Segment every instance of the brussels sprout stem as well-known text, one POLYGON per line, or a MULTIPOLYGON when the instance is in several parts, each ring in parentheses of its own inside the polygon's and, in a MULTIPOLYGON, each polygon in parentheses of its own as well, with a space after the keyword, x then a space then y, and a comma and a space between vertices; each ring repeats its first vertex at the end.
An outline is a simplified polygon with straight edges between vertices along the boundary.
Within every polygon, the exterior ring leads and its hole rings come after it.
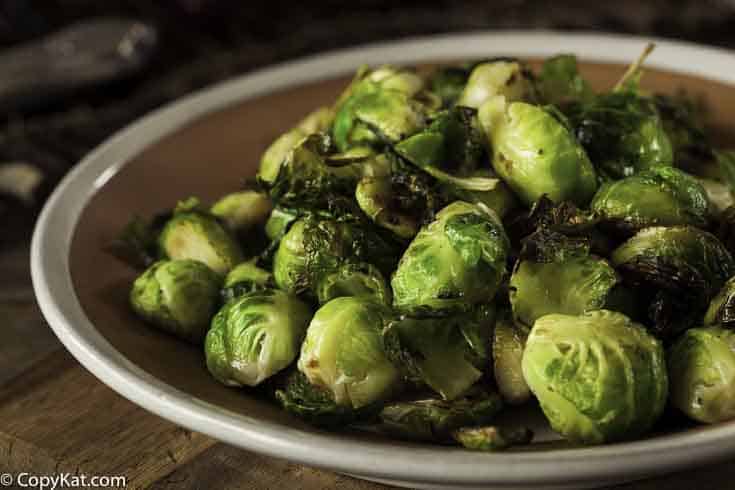
POLYGON ((655 43, 648 43, 639 57, 627 70, 621 78, 616 84, 613 89, 614 93, 620 91, 639 74, 645 61, 655 48, 655 43))

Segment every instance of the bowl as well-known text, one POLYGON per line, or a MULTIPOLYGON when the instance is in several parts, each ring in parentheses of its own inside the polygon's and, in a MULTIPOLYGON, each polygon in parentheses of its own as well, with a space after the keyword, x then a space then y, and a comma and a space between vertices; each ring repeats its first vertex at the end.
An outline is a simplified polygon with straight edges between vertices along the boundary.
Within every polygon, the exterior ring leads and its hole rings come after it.
MULTIPOLYGON (((248 450, 377 481, 416 488, 554 488, 591 487, 646 477, 722 459, 735 453, 735 424, 677 427, 639 440, 596 447, 575 447, 557 443, 537 410, 512 416, 528 417, 542 437, 530 447, 501 453, 478 453, 456 448, 407 443, 358 432, 329 433, 306 425, 272 404, 246 391, 227 388, 214 381, 206 370, 201 350, 147 327, 130 313, 126 297, 136 273, 104 250, 133 214, 148 215, 170 207, 180 198, 195 194, 206 200, 237 189, 242 179, 255 173, 261 153, 271 141, 315 107, 333 100, 360 64, 420 64, 505 55, 537 60, 563 51, 579 55, 583 74, 598 88, 611 86, 650 39, 593 34, 565 34, 549 32, 490 32, 420 38, 371 45, 319 55, 275 66, 206 89, 154 112, 119 132, 79 163, 56 188, 38 219, 32 243, 32 277, 39 304, 51 328, 72 354, 100 380, 135 403, 178 424, 248 450)), ((669 93, 681 88, 706 97, 712 109, 712 122, 726 134, 735 106, 735 55, 727 51, 664 40, 655 40, 658 46, 647 65, 645 87, 669 93)))

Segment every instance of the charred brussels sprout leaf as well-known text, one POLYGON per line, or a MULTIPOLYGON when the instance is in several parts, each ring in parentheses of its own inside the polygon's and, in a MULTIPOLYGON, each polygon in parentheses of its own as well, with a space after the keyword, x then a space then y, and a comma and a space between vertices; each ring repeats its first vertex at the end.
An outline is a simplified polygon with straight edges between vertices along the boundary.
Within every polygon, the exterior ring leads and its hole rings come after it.
POLYGON ((246 294, 225 304, 212 321, 211 328, 207 334, 205 344, 206 363, 209 370, 216 379, 229 386, 255 386, 291 364, 297 357, 300 344, 304 336, 311 314, 308 306, 296 298, 280 290, 270 289, 246 294))
POLYGON ((198 200, 193 198, 179 203, 175 209, 172 217, 165 225, 158 239, 159 245, 165 256, 171 259, 191 259, 201 261, 214 271, 223 275, 244 259, 240 246, 226 228, 212 215, 202 209, 198 200))
POLYGON ((434 310, 466 310, 474 304, 488 302, 492 299, 505 274, 509 243, 499 219, 490 211, 465 202, 458 201, 451 204, 438 213, 435 220, 421 230, 411 243, 401 259, 391 281, 394 298, 394 306, 405 311, 434 310))
POLYGON ((251 260, 238 265, 229 272, 226 277, 221 292, 221 296, 225 302, 245 294, 275 287, 275 282, 272 274, 268 271, 261 268, 256 265, 255 260, 251 260))
POLYGON ((537 81, 537 85, 542 99, 545 103, 558 105, 571 101, 582 101, 590 99, 593 95, 590 85, 578 72, 577 61, 575 55, 563 54, 547 59, 544 63, 537 81))
POLYGON ((654 102, 631 91, 620 91, 598 95, 588 103, 580 104, 567 112, 577 137, 592 161, 601 173, 612 178, 621 178, 657 166, 671 166, 674 162, 672 146, 654 102))
POLYGON ((386 307, 364 297, 341 297, 329 301, 317 311, 309 325, 298 362, 298 368, 311 383, 328 391, 338 405, 359 409, 384 400, 397 391, 400 386, 400 374, 386 355, 381 338, 381 331, 390 312, 386 307))
POLYGON ((659 167, 642 171, 634 175, 602 185, 591 203, 591 208, 605 222, 628 231, 633 231, 652 226, 694 225, 702 228, 707 225, 709 217, 709 201, 705 190, 695 178, 673 167, 659 167))
POLYGON ((504 400, 510 404, 515 405, 524 403, 530 399, 531 395, 529 387, 523 377, 521 361, 529 329, 515 325, 509 311, 499 314, 495 326, 492 344, 493 372, 497 387, 504 400))
POLYGON ((489 352, 490 338, 495 317, 493 307, 483 305, 474 312, 435 318, 414 318, 402 316, 390 321, 383 332, 383 339, 387 354, 408 380, 419 385, 426 385, 447 400, 455 399, 463 394, 482 377, 482 369, 489 364, 489 352))
POLYGON ((524 427, 509 428, 493 426, 485 426, 483 427, 474 427, 460 428, 452 433, 452 437, 463 446, 468 449, 483 451, 495 451, 502 450, 515 445, 522 445, 530 443, 533 437, 533 433, 528 428, 524 427))
POLYGON ((394 148, 395 152, 412 164, 418 167, 438 180, 461 189, 477 191, 489 191, 494 189, 498 180, 476 174, 476 172, 484 155, 483 136, 476 117, 476 110, 464 107, 457 107, 438 114, 428 128, 398 143, 394 148))
POLYGON ((537 320, 528 338, 522 361, 523 374, 553 429, 569 440, 589 444, 596 444, 634 437, 648 430, 661 414, 666 402, 668 382, 663 349, 660 343, 640 325, 631 321, 623 314, 602 310, 578 316, 551 314, 537 320))
POLYGON ((358 410, 336 404, 328 392, 309 383, 305 375, 295 369, 287 378, 285 385, 282 389, 276 390, 275 395, 282 407, 287 411, 301 418, 314 425, 327 428, 340 428, 375 415, 378 408, 371 406, 358 410))
POLYGON ((294 128, 282 135, 272 143, 262 156, 258 173, 258 180, 267 185, 272 184, 275 180, 280 172, 281 166, 287 156, 299 142, 311 134, 326 131, 331 123, 333 115, 329 108, 323 107, 311 113, 294 128))
POLYGON ((211 318, 217 307, 221 278, 204 264, 193 260, 173 260, 171 261, 159 261, 150 266, 144 273, 135 280, 130 295, 130 303, 134 311, 145 320, 152 325, 186 340, 198 343, 204 339, 211 318))
POLYGON ((451 432, 461 427, 486 424, 492 421, 502 408, 502 401, 497 394, 480 389, 466 397, 451 401, 440 400, 431 398, 407 401, 400 401, 386 404, 379 415, 381 424, 380 429, 388 434, 405 439, 425 441, 451 442, 451 432))
POLYGON ((596 173, 584 150, 577 142, 560 114, 554 110, 519 102, 508 104, 503 97, 496 97, 483 104, 479 111, 479 119, 488 137, 493 152, 492 163, 496 173, 511 187, 525 204, 530 205, 546 194, 553 202, 571 201, 579 205, 587 204, 597 188, 596 173))
POLYGON ((699 101, 692 99, 684 93, 673 95, 656 94, 653 98, 654 103, 660 115, 665 129, 671 143, 676 166, 696 174, 698 169, 703 165, 709 164, 713 159, 712 146, 702 121, 704 109, 699 101))
POLYGON ((361 175, 360 163, 350 163, 346 165, 334 166, 327 165, 326 159, 331 150, 331 142, 328 136, 321 134, 314 134, 307 137, 297 144, 286 156, 278 174, 270 185, 270 197, 278 204, 282 206, 325 208, 329 206, 329 200, 335 196, 351 196, 361 175))
POLYGON ((709 327, 705 328, 693 328, 685 332, 670 349, 668 358, 672 403, 689 417, 700 422, 711 423, 721 422, 735 418, 735 395, 732 390, 735 383, 735 333, 720 327, 709 327))
POLYGON ((712 300, 706 313, 704 319, 705 325, 719 325, 728 328, 735 328, 735 277, 728 280, 717 294, 712 300))
POLYGON ((519 62, 501 60, 478 64, 473 70, 457 103, 460 106, 478 108, 490 98, 494 96, 504 96, 509 101, 530 100, 533 94, 533 87, 528 73, 519 62))
POLYGON ((654 294, 648 314, 655 334, 663 338, 670 338, 700 319, 711 299, 731 276, 735 275, 735 262, 731 254, 714 235, 691 226, 653 227, 642 230, 617 248, 612 255, 612 261, 629 285, 642 293, 654 294))

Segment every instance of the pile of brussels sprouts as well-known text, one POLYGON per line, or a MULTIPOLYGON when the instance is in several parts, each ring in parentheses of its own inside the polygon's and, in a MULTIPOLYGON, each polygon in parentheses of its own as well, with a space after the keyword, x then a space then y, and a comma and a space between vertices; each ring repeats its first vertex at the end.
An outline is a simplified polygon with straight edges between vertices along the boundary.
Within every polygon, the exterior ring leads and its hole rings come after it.
POLYGON ((389 66, 361 69, 333 106, 319 108, 275 141, 263 154, 257 178, 208 207, 191 197, 155 219, 130 222, 115 250, 145 270, 133 284, 129 300, 135 312, 150 324, 202 347, 211 376, 226 386, 252 388, 278 401, 284 409, 323 428, 360 427, 404 438, 493 451, 532 440, 530 429, 498 423, 497 413, 537 400, 552 428, 571 442, 594 444, 633 438, 652 430, 668 404, 696 420, 709 423, 735 418, 735 210, 730 186, 735 180, 735 153, 713 149, 699 102, 684 95, 653 95, 640 88, 641 66, 637 63, 607 92, 595 93, 578 71, 575 56, 561 55, 548 59, 536 74, 519 60, 504 58, 439 68, 428 74, 389 66))

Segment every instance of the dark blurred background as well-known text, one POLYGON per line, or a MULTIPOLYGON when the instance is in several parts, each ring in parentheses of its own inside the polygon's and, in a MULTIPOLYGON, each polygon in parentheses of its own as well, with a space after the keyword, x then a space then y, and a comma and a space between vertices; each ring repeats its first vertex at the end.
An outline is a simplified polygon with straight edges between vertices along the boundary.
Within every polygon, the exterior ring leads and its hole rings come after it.
POLYGON ((69 94, 35 107, 4 111, 0 129, 0 180, 4 166, 20 161, 39 171, 40 181, 21 198, 13 192, 12 185, 0 185, 0 217, 5 226, 0 236, 0 247, 28 240, 34 217, 51 189, 74 163, 116 129, 160 105, 213 82, 280 61, 320 51, 374 41, 429 34, 469 30, 521 28, 602 31, 661 36, 735 48, 735 0, 703 1, 647 1, 628 0, 611 2, 507 0, 495 1, 415 1, 367 0, 313 2, 210 0, 0 0, 0 48, 6 49, 42 37, 76 21, 103 16, 121 16, 143 20, 158 30, 158 48, 144 69, 131 77, 69 94))

